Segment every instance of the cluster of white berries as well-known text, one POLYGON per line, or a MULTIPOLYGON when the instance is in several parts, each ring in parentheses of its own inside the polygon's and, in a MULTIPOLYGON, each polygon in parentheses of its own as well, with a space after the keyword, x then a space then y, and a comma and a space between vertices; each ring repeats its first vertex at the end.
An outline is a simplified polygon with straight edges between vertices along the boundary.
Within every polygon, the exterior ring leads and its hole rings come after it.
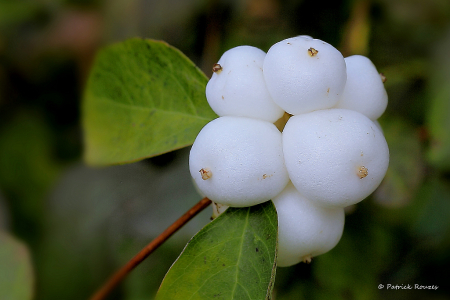
POLYGON ((211 107, 220 117, 207 124, 197 136, 190 153, 190 171, 196 185, 203 195, 223 206, 242 207, 255 205, 272 199, 277 209, 279 225, 278 266, 288 266, 302 261, 309 262, 312 257, 327 252, 337 244, 342 234, 344 225, 344 207, 357 203, 373 192, 381 182, 387 170, 389 158, 389 150, 382 132, 376 120, 384 111, 387 105, 387 96, 382 77, 368 58, 356 55, 344 58, 340 52, 328 43, 306 36, 299 36, 276 43, 266 53, 256 47, 240 46, 227 51, 213 67, 213 74, 206 88, 206 97, 211 107), (288 120, 281 132, 273 123, 280 119, 288 120))

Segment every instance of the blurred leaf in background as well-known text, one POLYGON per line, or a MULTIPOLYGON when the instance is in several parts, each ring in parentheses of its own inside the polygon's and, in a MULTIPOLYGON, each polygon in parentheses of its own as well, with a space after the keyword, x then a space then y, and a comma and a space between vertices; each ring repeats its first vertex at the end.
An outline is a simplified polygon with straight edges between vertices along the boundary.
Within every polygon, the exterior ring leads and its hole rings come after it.
POLYGON ((0 185, 5 195, 10 201, 9 206, 13 214, 13 218, 20 218, 22 222, 13 222, 13 229, 29 241, 38 242, 40 226, 45 209, 45 197, 50 185, 54 182, 60 170, 60 165, 53 160, 51 135, 50 129, 41 116, 31 111, 23 111, 10 118, 6 126, 0 127, 0 185))
MULTIPOLYGON (((200 197, 193 187, 187 163, 189 149, 183 149, 173 153, 168 157, 160 157, 158 162, 147 161, 99 169, 93 169, 80 164, 70 167, 62 176, 53 190, 48 202, 41 246, 37 252, 37 267, 41 272, 41 283, 40 298, 45 299, 60 299, 60 295, 65 294, 64 299, 85 299, 114 271, 124 264, 142 248, 198 201, 200 197), (162 159, 166 160, 163 166, 158 166, 162 159), (74 274, 85 274, 82 276, 74 276, 74 274)), ((209 221, 212 211, 207 209, 178 232, 161 248, 156 251, 143 265, 138 267, 116 292, 124 299, 142 299, 145 295, 153 297, 167 270, 179 254, 188 240, 209 221)))
POLYGON ((0 298, 4 300, 29 300, 33 299, 35 282, 33 269, 29 251, 26 246, 5 232, 1 230, 0 231, 0 298))
POLYGON ((386 175, 382 183, 374 193, 374 197, 377 202, 388 207, 406 207, 412 200, 420 187, 426 171, 423 159, 423 152, 420 137, 420 131, 412 125, 409 121, 399 117, 383 117, 380 121, 387 141, 389 146, 390 156, 390 164, 386 175))
POLYGON ((43 5, 41 3, 34 1, 27 1, 19 0, 21 1, 7 0, 0 0, 0 28, 4 30, 1 31, 7 32, 12 26, 16 26, 28 21, 43 9, 43 5))
POLYGON ((427 91, 427 95, 430 99, 429 109, 426 116, 429 124, 430 142, 430 148, 428 153, 428 157, 432 165, 437 169, 444 171, 450 171, 450 135, 449 133, 450 125, 450 39, 450 28, 441 41, 434 46, 432 50, 434 54, 433 60, 431 62, 432 71, 427 91))

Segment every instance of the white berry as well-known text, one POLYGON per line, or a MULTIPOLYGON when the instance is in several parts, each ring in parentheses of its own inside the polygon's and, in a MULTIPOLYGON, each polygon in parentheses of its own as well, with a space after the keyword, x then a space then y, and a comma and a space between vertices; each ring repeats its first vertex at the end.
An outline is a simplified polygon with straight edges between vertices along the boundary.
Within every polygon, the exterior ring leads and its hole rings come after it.
POLYGON ((274 124, 265 121, 249 118, 224 116, 216 119, 207 124, 199 133, 191 149, 189 161, 190 172, 196 184, 201 192, 214 202, 229 206, 240 207, 255 205, 268 200, 280 193, 289 180, 284 163, 281 134, 274 124))
POLYGON ((265 120, 270 122, 274 122, 282 116, 284 112, 279 106, 274 103, 266 87, 262 71, 263 63, 266 53, 257 48, 249 46, 240 46, 231 49, 225 52, 217 63, 213 68, 214 72, 206 88, 206 96, 209 104, 214 111, 220 116, 240 116, 260 119, 265 120))
POLYGON ((287 112, 294 115, 310 112, 315 110, 331 108, 336 104, 343 91, 346 80, 346 68, 344 59, 342 55, 339 51, 329 44, 320 40, 304 36, 297 36, 277 43, 270 48, 264 60, 263 72, 267 87, 274 101, 287 112))
POLYGON ((378 119, 384 112, 387 106, 388 98, 382 79, 382 78, 374 65, 368 58, 360 55, 355 55, 345 58, 347 70, 347 82, 343 93, 339 101, 335 107, 349 109, 357 111, 365 115, 372 120, 378 119))
POLYGON ((315 205, 299 193, 291 183, 279 194, 273 199, 278 215, 278 252, 277 265, 283 267, 292 265, 302 261, 306 262, 310 262, 311 258, 329 251, 337 244, 341 237, 343 232, 345 216, 343 208, 328 208, 315 205))
POLYGON ((291 180, 300 193, 312 201, 321 205, 343 207, 359 202, 372 193, 381 182, 387 170, 389 159, 389 150, 383 134, 373 122, 365 116, 355 111, 343 109, 328 109, 290 117, 283 131, 283 147, 286 165, 291 180))

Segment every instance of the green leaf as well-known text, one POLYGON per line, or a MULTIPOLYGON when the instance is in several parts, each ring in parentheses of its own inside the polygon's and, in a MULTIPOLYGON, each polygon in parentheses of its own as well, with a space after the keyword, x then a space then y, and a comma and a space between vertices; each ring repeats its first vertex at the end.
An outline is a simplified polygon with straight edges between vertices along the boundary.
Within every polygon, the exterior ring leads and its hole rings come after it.
POLYGON ((15 239, 4 232, 0 231, 0 299, 5 300, 24 300, 33 298, 33 285, 34 283, 32 267, 29 253, 25 245, 15 239))
POLYGON ((276 271, 277 215, 273 202, 269 201, 259 205, 243 208, 228 208, 225 212, 195 235, 187 245, 182 253, 166 275, 156 297, 157 300, 214 299, 237 299, 241 300, 250 299, 258 300, 270 299, 276 271))
POLYGON ((85 160, 91 164, 101 165, 125 163, 157 155, 190 145, 203 126, 216 117, 206 101, 205 90, 207 78, 187 57, 178 50, 161 41, 145 40, 136 38, 107 47, 98 54, 86 86, 83 107, 83 123, 85 134, 85 160))

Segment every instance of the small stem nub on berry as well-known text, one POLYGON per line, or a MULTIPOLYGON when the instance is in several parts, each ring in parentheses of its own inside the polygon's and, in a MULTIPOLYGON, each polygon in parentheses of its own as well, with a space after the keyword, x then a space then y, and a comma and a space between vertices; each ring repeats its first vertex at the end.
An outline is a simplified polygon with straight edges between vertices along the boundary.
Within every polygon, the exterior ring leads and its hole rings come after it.
POLYGON ((318 54, 319 51, 314 48, 312 48, 312 47, 308 49, 308 54, 312 57, 313 57, 318 54))
POLYGON ((302 258, 302 262, 305 263, 310 264, 312 261, 312 257, 311 255, 307 255, 302 258))
POLYGON ((199 171, 203 180, 206 180, 212 177, 212 173, 210 169, 208 168, 203 168, 200 170, 199 171))
POLYGON ((387 79, 385 75, 382 73, 380 73, 380 76, 383 83, 385 83, 387 79))
POLYGON ((222 66, 219 64, 217 63, 213 65, 212 71, 215 73, 220 73, 222 70, 222 66))

